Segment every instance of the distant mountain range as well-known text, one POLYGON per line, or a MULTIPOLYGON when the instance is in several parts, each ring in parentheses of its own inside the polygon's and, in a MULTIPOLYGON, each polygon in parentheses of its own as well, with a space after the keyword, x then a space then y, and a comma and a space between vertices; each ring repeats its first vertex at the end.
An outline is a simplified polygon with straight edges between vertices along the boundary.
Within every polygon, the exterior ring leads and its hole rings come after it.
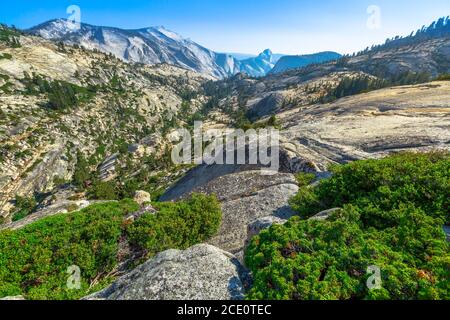
POLYGON ((251 76, 255 76, 257 77, 264 76, 271 71, 277 62, 281 57, 280 55, 275 55, 268 49, 264 51, 256 57, 246 59, 240 61, 240 71, 247 74, 251 76))
POLYGON ((281 57, 274 67, 271 69, 270 73, 274 74, 275 73, 280 73, 284 72, 288 70, 300 68, 305 67, 309 65, 314 64, 326 62, 338 59, 343 56, 335 52, 321 52, 315 54, 305 55, 285 56, 281 57))
POLYGON ((255 54, 238 53, 232 52, 230 52, 226 53, 232 56, 238 60, 244 60, 250 58, 254 58, 258 56, 255 54))
POLYGON ((63 19, 49 21, 32 28, 27 31, 33 34, 39 35, 46 39, 61 41, 65 43, 80 45, 88 49, 95 49, 112 54, 126 61, 153 64, 166 63, 182 67, 218 78, 230 76, 239 72, 239 61, 231 56, 226 54, 216 53, 163 27, 155 27, 133 30, 124 30, 119 28, 95 26, 87 24, 81 24, 81 29, 73 30, 71 23, 63 19))
MULTIPOLYGON (((88 49, 95 49, 112 54, 126 61, 150 64, 166 63, 178 66, 217 78, 224 78, 232 76, 238 73, 245 73, 253 77, 259 77, 264 76, 272 70, 284 55, 274 54, 268 49, 257 56, 253 56, 240 54, 218 53, 208 49, 191 40, 184 37, 161 26, 132 30, 127 30, 111 27, 106 27, 82 24, 80 29, 74 31, 72 23, 64 19, 56 19, 41 24, 25 31, 52 40, 59 41, 69 44, 82 46, 88 49)), ((310 63, 329 61, 328 56, 335 60, 335 56, 327 53, 324 57, 323 54, 313 55, 310 63)), ((300 63, 284 63, 280 68, 288 69, 290 65, 297 68, 300 63)), ((309 64, 306 57, 300 64, 304 66, 309 64)))

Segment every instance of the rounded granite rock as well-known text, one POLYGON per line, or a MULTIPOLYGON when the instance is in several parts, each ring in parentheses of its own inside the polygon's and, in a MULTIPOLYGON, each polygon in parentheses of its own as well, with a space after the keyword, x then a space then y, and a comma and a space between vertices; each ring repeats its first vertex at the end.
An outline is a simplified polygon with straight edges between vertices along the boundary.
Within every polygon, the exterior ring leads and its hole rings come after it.
POLYGON ((168 250, 157 255, 118 280, 106 289, 85 298, 89 300, 240 300, 244 298, 244 284, 248 276, 244 269, 233 255, 210 245, 200 244, 183 251, 177 250, 168 250))

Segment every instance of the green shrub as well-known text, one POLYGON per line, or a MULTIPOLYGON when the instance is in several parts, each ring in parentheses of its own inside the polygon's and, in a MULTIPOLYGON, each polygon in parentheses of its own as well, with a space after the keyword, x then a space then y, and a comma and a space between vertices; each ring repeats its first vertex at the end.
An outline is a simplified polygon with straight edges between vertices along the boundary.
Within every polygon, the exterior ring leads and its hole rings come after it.
POLYGON ((450 224, 450 157, 448 153, 428 153, 424 154, 412 153, 401 153, 379 160, 356 161, 346 165, 332 167, 333 177, 323 181, 314 189, 306 187, 301 188, 300 192, 291 201, 291 206, 304 218, 308 218, 322 210, 337 207, 341 207, 346 204, 352 204, 364 211, 361 218, 366 227, 370 226, 380 228, 394 225, 398 219, 389 212, 405 204, 409 204, 421 209, 434 218, 440 218, 450 224))
POLYGON ((403 217, 397 227, 379 231, 372 229, 364 229, 359 219, 359 213, 351 205, 327 221, 302 220, 298 217, 293 218, 284 226, 274 226, 253 239, 246 253, 246 264, 254 274, 254 284, 248 295, 249 299, 345 300, 353 299, 450 299, 450 252, 439 220, 428 216, 422 210, 406 207, 400 210, 403 217), (366 284, 370 275, 367 271, 368 266, 378 266, 381 271, 381 289, 370 290, 366 284))
POLYGON ((63 111, 75 107, 81 103, 88 102, 94 96, 97 91, 97 88, 92 86, 83 87, 64 81, 55 80, 50 82, 41 76, 33 73, 32 77, 28 73, 24 73, 24 78, 21 80, 24 85, 26 95, 30 95, 47 94, 48 100, 46 107, 56 111, 63 111))
POLYGON ((116 265, 118 245, 124 214, 137 210, 138 206, 130 201, 124 201, 119 203, 107 203, 93 205, 79 212, 46 218, 16 231, 4 231, 0 233, 0 297, 23 294, 27 299, 76 299, 86 295, 93 280, 110 271, 116 265), (66 286, 68 277, 67 270, 72 265, 79 266, 81 271, 81 290, 71 290, 66 286))
POLYGON ((50 83, 48 89, 48 107, 55 110, 62 110, 66 109, 71 108, 77 105, 78 101, 77 93, 74 85, 61 81, 55 81, 50 83))
POLYGON ((299 176, 301 182, 299 192, 290 203, 300 216, 292 219, 284 226, 274 226, 253 238, 246 252, 246 263, 254 275, 254 285, 247 296, 251 299, 450 299, 450 248, 442 228, 444 223, 449 223, 450 162, 448 153, 430 153, 426 154, 402 153, 379 160, 360 161, 332 168, 333 175, 330 179, 322 180, 317 187, 306 186, 311 181, 304 175, 299 176), (374 265, 381 269, 382 289, 369 290, 366 284, 369 277, 367 268, 374 265), (336 207, 343 208, 326 221, 304 220, 321 211, 336 207))
POLYGON ((114 182, 102 182, 100 181, 95 183, 89 191, 90 193, 90 197, 94 199, 109 200, 116 200, 118 199, 118 195, 116 190, 116 186, 114 182))
POLYGON ((300 188, 301 187, 305 187, 312 183, 312 182, 316 179, 315 174, 309 173, 299 173, 295 175, 295 177, 300 188))
POLYGON ((77 151, 77 160, 73 177, 73 184, 77 187, 81 189, 86 188, 86 184, 91 177, 89 166, 89 165, 84 155, 79 151, 77 151))
POLYGON ((145 215, 130 226, 127 231, 130 242, 135 245, 147 251, 150 256, 167 249, 174 248, 185 249, 195 244, 203 242, 211 237, 217 232, 221 222, 221 212, 220 205, 215 196, 207 196, 199 194, 195 194, 188 200, 175 203, 161 203, 156 205, 159 212, 154 215, 145 215))
POLYGON ((10 28, 5 25, 0 25, 0 42, 2 42, 8 46, 12 48, 17 48, 21 47, 21 46, 19 39, 20 35, 21 35, 19 31, 14 28, 10 28))
POLYGON ((28 198, 26 197, 16 196, 15 203, 16 211, 13 216, 12 221, 17 221, 22 219, 31 214, 35 209, 37 205, 36 200, 32 197, 28 198))
POLYGON ((0 60, 4 59, 11 60, 13 58, 11 54, 7 53, 3 53, 5 54, 0 54, 0 60))
POLYGON ((12 89, 14 86, 11 82, 8 82, 4 83, 1 87, 0 85, 0 90, 5 93, 8 94, 12 93, 12 89))
POLYGON ((221 213, 219 204, 214 196, 193 195, 191 199, 177 203, 160 203, 155 205, 160 211, 156 215, 146 214, 132 224, 126 223, 124 217, 129 214, 138 210, 139 206, 131 200, 123 200, 119 202, 110 202, 92 205, 78 212, 68 213, 46 218, 15 231, 0 231, 0 297, 19 295, 23 295, 28 299, 78 299, 105 286, 113 280, 108 274, 118 265, 119 239, 127 240, 121 236, 127 236, 130 243, 147 250, 150 256, 167 249, 183 249, 206 240, 214 235, 221 223, 221 213), (79 266, 81 273, 81 286, 80 290, 68 289, 67 282, 69 278, 68 269, 72 266, 79 266))

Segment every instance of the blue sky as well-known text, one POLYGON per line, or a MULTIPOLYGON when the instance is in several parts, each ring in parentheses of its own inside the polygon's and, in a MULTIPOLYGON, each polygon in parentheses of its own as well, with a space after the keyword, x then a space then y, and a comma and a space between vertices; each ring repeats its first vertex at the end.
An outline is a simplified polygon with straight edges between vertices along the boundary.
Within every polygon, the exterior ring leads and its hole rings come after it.
POLYGON ((66 8, 70 5, 78 5, 81 9, 82 22, 125 28, 140 28, 150 26, 162 25, 215 51, 224 52, 258 53, 267 48, 275 52, 287 54, 301 54, 327 50, 350 53, 384 41, 388 37, 407 34, 440 17, 450 15, 450 0, 269 0, 110 0, 106 1, 84 0, 41 0, 37 1, 25 0, 2 0, 0 6, 0 22, 15 25, 20 28, 27 28, 56 17, 67 17, 66 8), (367 8, 371 5, 377 5, 381 9, 380 29, 368 29, 367 24, 368 17, 367 8))

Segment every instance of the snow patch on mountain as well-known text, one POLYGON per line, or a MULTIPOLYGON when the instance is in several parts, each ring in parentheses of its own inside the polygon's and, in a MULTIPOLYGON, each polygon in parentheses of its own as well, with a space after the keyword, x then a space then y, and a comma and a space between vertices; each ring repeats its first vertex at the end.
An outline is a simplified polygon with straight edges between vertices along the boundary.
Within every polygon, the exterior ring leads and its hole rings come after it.
POLYGON ((117 28, 97 26, 82 23, 79 29, 74 29, 74 23, 64 19, 57 19, 46 22, 28 30, 32 34, 40 35, 44 38, 82 46, 88 49, 95 49, 112 54, 125 61, 151 64, 167 63, 221 79, 241 73, 245 73, 254 77, 262 77, 269 73, 276 65, 282 55, 274 55, 269 48, 257 56, 241 60, 228 53, 217 53, 204 47, 189 39, 183 37, 177 33, 169 30, 162 26, 133 30, 126 30, 117 28))
POLYGON ((57 19, 42 24, 28 30, 29 32, 52 40, 60 41, 70 44, 78 44, 90 49, 97 49, 107 53, 111 53, 125 61, 149 64, 167 63, 220 78, 228 77, 240 72, 238 60, 226 55, 214 52, 161 26, 134 30, 126 30, 110 27, 104 27, 82 24, 80 29, 74 31, 72 23, 63 19, 57 19))

